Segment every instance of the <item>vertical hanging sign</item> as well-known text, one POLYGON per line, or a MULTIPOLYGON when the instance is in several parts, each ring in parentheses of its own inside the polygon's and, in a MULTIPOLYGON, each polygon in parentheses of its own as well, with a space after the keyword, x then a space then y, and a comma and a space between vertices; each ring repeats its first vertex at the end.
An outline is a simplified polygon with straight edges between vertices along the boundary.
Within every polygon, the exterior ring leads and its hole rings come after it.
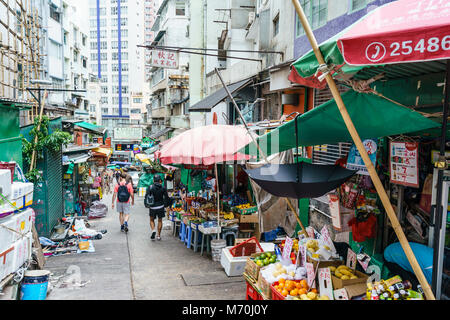
POLYGON ((415 142, 390 142, 390 179, 391 183, 412 187, 419 188, 418 169, 418 144, 415 142))
POLYGON ((286 237, 285 243, 282 255, 282 258, 285 260, 289 260, 293 245, 293 239, 289 238, 291 237, 286 237))

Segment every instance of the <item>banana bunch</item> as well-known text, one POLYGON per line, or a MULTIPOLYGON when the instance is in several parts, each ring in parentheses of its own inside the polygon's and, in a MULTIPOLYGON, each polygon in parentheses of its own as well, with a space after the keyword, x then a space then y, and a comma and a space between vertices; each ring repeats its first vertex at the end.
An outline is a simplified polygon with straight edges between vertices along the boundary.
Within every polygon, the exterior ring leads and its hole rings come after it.
POLYGON ((236 208, 241 209, 247 209, 252 207, 250 203, 245 203, 247 204, 244 204, 236 206, 236 208))
POLYGON ((229 220, 234 219, 234 214, 231 212, 227 213, 226 213, 223 215, 224 219, 229 220))
POLYGON ((338 278, 342 280, 357 279, 358 279, 358 277, 352 269, 344 265, 341 265, 337 267, 331 266, 329 266, 329 268, 332 274, 338 278))

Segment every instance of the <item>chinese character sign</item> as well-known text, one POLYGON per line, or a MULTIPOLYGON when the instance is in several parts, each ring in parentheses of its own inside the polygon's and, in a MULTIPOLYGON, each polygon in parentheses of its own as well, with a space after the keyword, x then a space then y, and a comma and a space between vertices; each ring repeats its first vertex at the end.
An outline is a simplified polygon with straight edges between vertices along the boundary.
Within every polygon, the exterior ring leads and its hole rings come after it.
POLYGON ((179 54, 178 52, 159 50, 152 50, 152 56, 150 64, 151 66, 156 67, 174 69, 178 69, 179 65, 179 54))
POLYGON ((419 187, 418 172, 418 144, 410 142, 392 142, 390 145, 390 172, 391 182, 397 184, 413 187, 419 187))

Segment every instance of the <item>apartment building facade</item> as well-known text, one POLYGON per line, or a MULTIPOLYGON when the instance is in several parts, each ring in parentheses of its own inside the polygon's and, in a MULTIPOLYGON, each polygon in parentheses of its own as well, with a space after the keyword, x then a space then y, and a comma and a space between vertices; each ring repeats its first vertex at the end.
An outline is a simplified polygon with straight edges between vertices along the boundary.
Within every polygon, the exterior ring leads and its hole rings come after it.
POLYGON ((121 0, 89 0, 89 33, 90 65, 91 72, 95 74, 99 80, 101 89, 100 110, 102 117, 102 125, 106 127, 112 136, 113 128, 118 127, 137 125, 130 120, 131 92, 142 92, 144 88, 145 56, 144 49, 137 46, 144 44, 144 0, 135 1, 121 0))
POLYGON ((158 50, 152 50, 152 56, 149 64, 150 87, 151 96, 148 108, 148 116, 151 123, 151 137, 163 140, 170 137, 169 131, 188 128, 186 110, 187 105, 189 101, 189 54, 180 52, 175 52, 178 50, 164 49, 167 47, 175 47, 188 48, 190 35, 189 26, 189 1, 180 0, 163 0, 160 4, 156 14, 156 19, 152 27, 154 34, 154 39, 151 45, 158 50), (161 62, 165 59, 171 59, 172 62, 170 66, 161 62))

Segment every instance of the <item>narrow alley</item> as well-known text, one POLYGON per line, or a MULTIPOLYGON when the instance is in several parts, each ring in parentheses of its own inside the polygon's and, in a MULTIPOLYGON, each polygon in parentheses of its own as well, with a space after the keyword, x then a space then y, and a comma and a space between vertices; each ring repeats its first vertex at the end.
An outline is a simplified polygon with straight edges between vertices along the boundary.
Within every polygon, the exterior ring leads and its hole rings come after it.
POLYGON ((173 237, 171 222, 164 219, 164 224, 161 241, 151 241, 148 211, 144 206, 142 197, 137 199, 130 215, 128 235, 121 232, 117 212, 111 209, 111 194, 106 196, 103 201, 109 205, 107 217, 88 221, 92 229, 101 230, 106 228, 107 232, 101 240, 94 240, 95 252, 91 253, 74 254, 50 257, 47 261, 45 267, 53 273, 54 286, 48 295, 47 300, 137 300, 241 300, 245 299, 245 280, 241 277, 227 277, 219 262, 215 262, 205 254, 201 256, 199 252, 194 253, 192 249, 187 249, 178 238, 173 237), (69 267, 73 270, 80 270, 80 277, 72 275, 68 277, 66 273, 69 267), (69 278, 74 280, 75 284, 64 284, 69 278))

